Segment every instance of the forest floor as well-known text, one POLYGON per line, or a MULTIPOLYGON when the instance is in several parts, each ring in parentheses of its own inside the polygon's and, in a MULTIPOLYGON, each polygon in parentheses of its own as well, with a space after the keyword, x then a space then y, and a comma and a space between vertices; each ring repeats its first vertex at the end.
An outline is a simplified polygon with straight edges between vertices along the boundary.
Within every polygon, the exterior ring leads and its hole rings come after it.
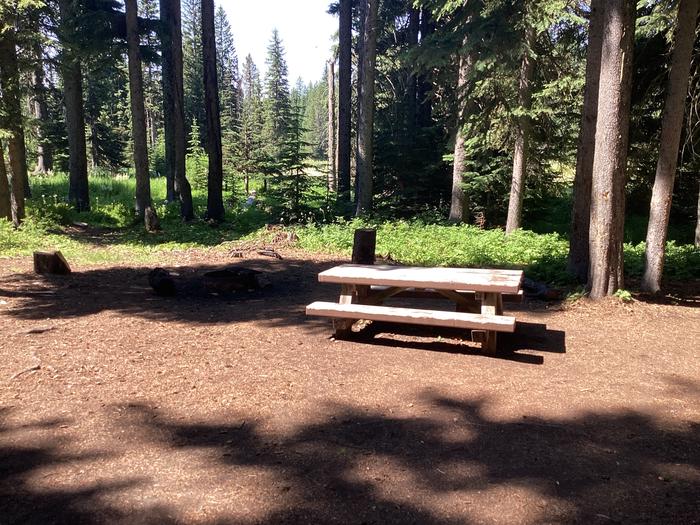
POLYGON ((555 303, 526 302, 516 307, 517 333, 503 339, 503 353, 487 357, 454 332, 385 327, 357 340, 333 341, 328 320, 305 318, 303 306, 317 299, 334 300, 339 290, 316 282, 316 273, 337 263, 333 258, 282 250, 283 260, 260 257, 232 258, 222 251, 196 250, 166 255, 161 265, 192 281, 206 269, 235 264, 264 271, 271 285, 257 292, 222 297, 194 291, 170 299, 155 296, 147 285, 148 266, 77 266, 67 278, 34 276, 29 258, 0 259, 0 524, 54 523, 195 524, 312 523, 375 524, 700 523, 700 283, 684 283, 662 300, 555 303))

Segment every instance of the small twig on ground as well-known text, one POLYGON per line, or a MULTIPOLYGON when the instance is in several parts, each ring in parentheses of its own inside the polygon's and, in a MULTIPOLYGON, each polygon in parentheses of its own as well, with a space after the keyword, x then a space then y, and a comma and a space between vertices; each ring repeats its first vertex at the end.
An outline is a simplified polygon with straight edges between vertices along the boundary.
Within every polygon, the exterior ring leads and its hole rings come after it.
POLYGON ((13 380, 23 375, 24 374, 39 370, 40 370, 42 366, 41 361, 38 357, 35 352, 32 352, 32 356, 37 362, 37 363, 16 373, 12 376, 11 376, 10 380, 13 380))
POLYGON ((259 255, 276 258, 278 259, 282 259, 282 256, 277 252, 273 250, 263 249, 265 250, 258 250, 257 252, 259 255))

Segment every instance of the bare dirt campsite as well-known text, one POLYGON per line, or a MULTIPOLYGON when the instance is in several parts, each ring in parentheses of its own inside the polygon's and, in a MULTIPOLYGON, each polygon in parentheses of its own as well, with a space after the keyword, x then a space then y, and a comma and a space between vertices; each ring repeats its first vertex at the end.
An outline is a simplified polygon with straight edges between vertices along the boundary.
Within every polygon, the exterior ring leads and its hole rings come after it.
POLYGON ((269 284, 260 291, 213 295, 192 287, 173 297, 157 297, 148 285, 149 267, 76 265, 69 276, 37 276, 28 257, 0 260, 0 523, 252 524, 257 523, 495 523, 700 523, 700 287, 690 282, 658 300, 549 302, 529 300, 505 308, 518 318, 516 333, 501 337, 499 354, 488 357, 456 330, 376 324, 346 340, 334 340, 329 320, 305 317, 305 304, 337 298, 338 286, 318 284, 317 273, 345 261, 283 249, 281 259, 253 256, 238 260, 217 251, 189 251, 172 253, 162 265, 190 283, 205 271, 238 264, 264 273, 269 284))

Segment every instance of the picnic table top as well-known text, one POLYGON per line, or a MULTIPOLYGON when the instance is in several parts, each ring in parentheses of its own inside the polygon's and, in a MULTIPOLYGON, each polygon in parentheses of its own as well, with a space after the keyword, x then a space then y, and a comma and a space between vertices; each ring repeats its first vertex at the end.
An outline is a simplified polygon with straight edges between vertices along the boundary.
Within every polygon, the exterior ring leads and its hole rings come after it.
POLYGON ((366 265, 344 264, 319 273, 319 282, 328 283, 363 285, 378 285, 402 287, 459 290, 479 292, 504 293, 518 293, 524 273, 520 270, 482 269, 438 267, 417 267, 382 265, 366 265))

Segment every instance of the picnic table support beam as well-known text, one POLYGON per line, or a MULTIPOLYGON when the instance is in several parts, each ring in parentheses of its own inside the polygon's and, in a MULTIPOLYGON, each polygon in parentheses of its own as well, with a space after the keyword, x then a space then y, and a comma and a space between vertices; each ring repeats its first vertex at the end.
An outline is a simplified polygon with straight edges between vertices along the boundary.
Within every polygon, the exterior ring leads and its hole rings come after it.
MULTIPOLYGON (((349 334, 351 332, 354 321, 353 319, 334 319, 333 324, 336 337, 342 337, 349 334)), ((339 300, 339 304, 352 304, 356 299, 357 288, 355 285, 341 284, 341 292, 339 300)))
MULTIPOLYGON (((480 294, 482 298, 481 311, 481 315, 503 315, 503 310, 502 295, 499 293, 485 293, 480 294)), ((472 332, 472 340, 476 342, 480 342, 484 351, 489 354, 495 354, 497 351, 497 342, 498 334, 494 331, 484 331, 476 330, 472 332)))

